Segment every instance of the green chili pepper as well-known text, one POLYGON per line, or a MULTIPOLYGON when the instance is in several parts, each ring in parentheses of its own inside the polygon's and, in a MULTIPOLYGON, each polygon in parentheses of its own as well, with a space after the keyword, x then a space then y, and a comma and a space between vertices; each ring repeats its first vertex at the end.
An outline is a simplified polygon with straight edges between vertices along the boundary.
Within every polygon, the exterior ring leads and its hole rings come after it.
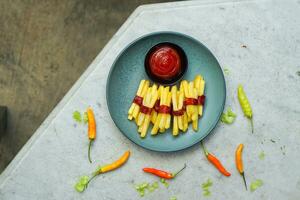
POLYGON ((238 89, 238 98, 244 114, 250 121, 251 123, 252 134, 254 132, 253 121, 253 115, 251 106, 245 93, 241 84, 240 86, 239 84, 238 89))

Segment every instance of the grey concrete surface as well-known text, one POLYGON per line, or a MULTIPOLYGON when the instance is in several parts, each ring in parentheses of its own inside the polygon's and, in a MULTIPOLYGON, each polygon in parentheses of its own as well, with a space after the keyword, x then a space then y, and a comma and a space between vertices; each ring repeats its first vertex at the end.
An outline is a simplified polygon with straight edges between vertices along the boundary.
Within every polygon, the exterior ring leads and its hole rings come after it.
POLYGON ((200 1, 148 6, 137 9, 114 36, 37 131, 6 169, 0 176, 0 195, 2 200, 43 199, 121 199, 125 200, 140 199, 134 188, 134 183, 148 182, 156 181, 156 177, 145 175, 140 169, 146 166, 153 166, 173 171, 181 167, 183 163, 187 163, 187 169, 170 183, 168 190, 161 185, 159 190, 147 195, 142 199, 168 199, 174 195, 179 199, 204 199, 200 185, 209 178, 213 180, 212 195, 209 199, 232 199, 295 200, 300 198, 300 165, 298 152, 300 151, 300 110, 299 103, 300 95, 299 56, 300 31, 299 16, 300 2, 296 0, 286 1, 274 0, 240 1, 200 1), (231 106, 238 116, 235 123, 231 125, 219 124, 205 141, 207 148, 213 151, 232 174, 230 178, 222 176, 217 170, 208 163, 198 145, 186 150, 173 153, 158 153, 145 150, 135 145, 122 135, 112 122, 107 109, 105 98, 105 88, 108 71, 119 52, 130 42, 147 33, 162 30, 178 31, 189 35, 203 42, 215 55, 223 67, 228 69, 230 74, 226 76, 227 90, 226 107, 231 106), (100 176, 94 180, 83 194, 78 193, 72 188, 78 177, 94 170, 98 163, 107 163, 119 156, 127 149, 131 149, 132 155, 126 165, 117 171, 100 176), (89 164, 86 159, 87 142, 85 125, 76 125, 72 118, 72 111, 77 110, 84 110, 89 104, 95 109, 98 135, 93 147, 93 156, 99 158, 97 163, 89 164), (254 192, 246 191, 241 178, 235 167, 234 160, 235 147, 240 143, 245 143, 244 160, 246 177, 249 184, 256 179, 263 179, 264 185, 254 192), (249 123, 242 113, 236 97, 236 88, 239 83, 243 84, 253 108, 255 131, 253 135, 249 129, 249 123), (265 151, 265 159, 259 160, 259 154, 265 151))
POLYGON ((0 105, 5 105, 9 107, 7 132, 0 136, 0 172, 3 170, 51 111, 82 73, 133 10, 141 4, 163 2, 167 0, 94 0, 30 1, 16 0, 12 1, 0 0, 0 105))

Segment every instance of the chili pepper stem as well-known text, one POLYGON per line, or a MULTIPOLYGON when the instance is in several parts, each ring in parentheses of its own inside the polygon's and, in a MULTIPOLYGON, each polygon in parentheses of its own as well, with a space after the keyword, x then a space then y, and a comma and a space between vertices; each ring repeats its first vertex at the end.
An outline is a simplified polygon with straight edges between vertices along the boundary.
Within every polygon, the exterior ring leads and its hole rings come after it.
POLYGON ((208 151, 205 147, 202 141, 200 142, 201 144, 201 146, 206 156, 208 156, 208 151))
POLYGON ((87 189, 88 185, 92 179, 93 179, 98 175, 100 174, 96 173, 93 173, 92 177, 89 179, 86 185, 86 187, 87 189))
POLYGON ((186 168, 186 163, 185 163, 183 168, 180 169, 180 170, 173 174, 172 175, 173 179, 175 177, 186 168))
POLYGON ((91 145, 93 140, 91 140, 89 141, 88 152, 88 158, 90 163, 92 163, 91 156, 90 157, 91 145))
POLYGON ((251 116, 250 120, 252 133, 254 133, 254 127, 253 122, 253 118, 251 116))
POLYGON ((247 191, 247 185, 244 172, 241 173, 241 174, 243 178, 244 184, 247 191))

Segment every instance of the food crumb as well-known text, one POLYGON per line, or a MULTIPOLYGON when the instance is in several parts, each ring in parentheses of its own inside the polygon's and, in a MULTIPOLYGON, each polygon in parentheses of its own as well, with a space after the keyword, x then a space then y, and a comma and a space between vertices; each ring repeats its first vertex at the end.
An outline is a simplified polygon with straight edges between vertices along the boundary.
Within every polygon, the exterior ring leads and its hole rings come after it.
POLYGON ((247 48, 247 46, 245 45, 241 45, 242 48, 247 48))
POLYGON ((276 141, 272 139, 269 140, 273 143, 276 143, 276 141))
POLYGON ((259 158, 260 160, 264 160, 265 156, 265 155, 264 151, 261 151, 259 155, 259 158))

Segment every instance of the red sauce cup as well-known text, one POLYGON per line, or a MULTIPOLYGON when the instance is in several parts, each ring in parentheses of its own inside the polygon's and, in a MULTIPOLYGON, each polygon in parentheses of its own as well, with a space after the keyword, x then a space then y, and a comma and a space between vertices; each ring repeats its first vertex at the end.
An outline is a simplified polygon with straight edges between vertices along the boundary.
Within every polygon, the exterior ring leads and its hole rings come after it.
POLYGON ((175 44, 167 42, 163 42, 165 43, 160 43, 152 47, 146 55, 145 60, 145 70, 150 79, 155 82, 160 84, 169 85, 173 84, 180 80, 183 76, 187 70, 188 64, 187 58, 185 53, 182 48, 175 44))

